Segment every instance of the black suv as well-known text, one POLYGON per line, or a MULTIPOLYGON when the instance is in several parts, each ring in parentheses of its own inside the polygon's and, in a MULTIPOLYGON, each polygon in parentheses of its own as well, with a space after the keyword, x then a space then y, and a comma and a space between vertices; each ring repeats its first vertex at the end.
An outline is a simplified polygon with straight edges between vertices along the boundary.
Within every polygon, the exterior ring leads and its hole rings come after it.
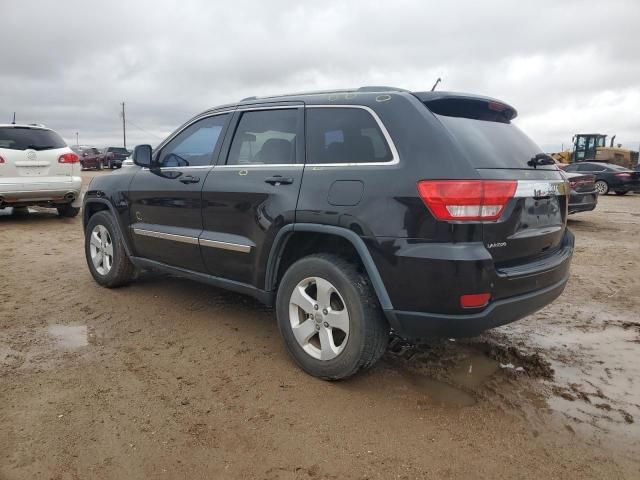
POLYGON ((137 145, 132 158, 138 167, 93 179, 84 198, 85 249, 89 268, 97 283, 111 288, 130 282, 137 269, 156 269, 253 296, 266 304, 275 304, 279 328, 292 358, 308 373, 327 379, 342 379, 374 364, 385 350, 391 331, 411 341, 433 336, 467 336, 520 319, 553 301, 565 289, 575 239, 566 226, 568 185, 550 159, 512 123, 517 111, 504 103, 490 98, 446 92, 414 92, 384 87, 366 87, 355 90, 248 99, 202 112, 174 132, 152 152, 150 145, 137 145))

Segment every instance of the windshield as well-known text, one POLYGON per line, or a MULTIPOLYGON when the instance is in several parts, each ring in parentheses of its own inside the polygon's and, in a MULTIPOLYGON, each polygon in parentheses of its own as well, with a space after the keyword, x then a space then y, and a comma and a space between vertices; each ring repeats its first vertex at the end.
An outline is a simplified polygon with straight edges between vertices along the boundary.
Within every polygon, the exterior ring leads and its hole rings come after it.
MULTIPOLYGON (((436 116, 455 139, 472 165, 476 168, 532 168, 526 163, 542 152, 541 148, 513 124, 435 114, 436 116)), ((556 169, 555 165, 538 165, 537 168, 550 169, 556 169)))
POLYGON ((66 143, 57 133, 50 130, 36 128, 22 127, 0 127, 0 148, 16 150, 25 150, 29 149, 40 150, 44 150, 62 148, 66 147, 66 143))

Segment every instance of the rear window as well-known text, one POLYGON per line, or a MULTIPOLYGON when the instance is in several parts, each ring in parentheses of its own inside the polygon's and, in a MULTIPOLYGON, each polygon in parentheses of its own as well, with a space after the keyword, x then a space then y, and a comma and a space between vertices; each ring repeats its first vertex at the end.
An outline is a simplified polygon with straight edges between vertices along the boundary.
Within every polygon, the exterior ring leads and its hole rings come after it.
POLYGON ((372 163, 389 162, 393 157, 389 147, 376 121, 368 111, 360 108, 338 108, 324 107, 322 108, 308 108, 306 112, 307 163, 312 164, 372 163))
POLYGON ((59 134, 51 130, 23 127, 0 127, 0 148, 16 150, 24 150, 28 149, 43 150, 62 148, 66 147, 66 143, 59 134))
MULTIPOLYGON (((454 138, 472 165, 476 168, 531 168, 526 163, 537 154, 542 152, 541 148, 537 145, 519 129, 513 124, 496 121, 472 119, 459 116, 449 116, 435 113, 435 115, 454 138)), ((538 169, 556 169, 555 165, 537 166, 538 169)))
POLYGON ((128 155, 128 151, 124 148, 120 147, 109 147, 107 150, 107 152, 111 152, 116 153, 128 155))

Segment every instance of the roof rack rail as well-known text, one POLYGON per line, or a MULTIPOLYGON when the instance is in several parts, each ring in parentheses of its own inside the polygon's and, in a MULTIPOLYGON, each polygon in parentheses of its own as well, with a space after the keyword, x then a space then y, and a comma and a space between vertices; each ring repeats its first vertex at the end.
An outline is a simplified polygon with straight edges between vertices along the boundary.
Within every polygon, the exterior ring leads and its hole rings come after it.
POLYGON ((391 91, 408 92, 409 90, 401 88, 388 86, 364 86, 359 88, 358 87, 357 91, 362 92, 372 92, 387 91, 391 91))

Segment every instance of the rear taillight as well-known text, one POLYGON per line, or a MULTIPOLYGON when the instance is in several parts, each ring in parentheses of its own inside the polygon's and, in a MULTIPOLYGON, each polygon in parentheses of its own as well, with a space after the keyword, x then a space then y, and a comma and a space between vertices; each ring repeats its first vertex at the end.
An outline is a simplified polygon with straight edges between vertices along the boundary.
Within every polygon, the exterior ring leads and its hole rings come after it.
POLYGON ((571 181, 570 179, 569 183, 571 188, 575 188, 576 187, 578 183, 575 181, 571 181))
POLYGON ((77 154, 73 153, 65 153, 59 157, 58 162, 64 164, 69 164, 78 163, 79 161, 79 157, 77 154))
POLYGON ((4 164, 5 162, 4 158, 0 156, 0 164, 4 164))
POLYGON ((497 220, 501 215, 508 201, 514 196, 517 186, 517 181, 487 180, 426 180, 418 182, 418 191, 422 199, 431 212, 438 220, 452 221, 486 221, 497 220))
POLYGON ((629 173, 617 173, 613 175, 617 177, 630 178, 632 175, 629 173))

